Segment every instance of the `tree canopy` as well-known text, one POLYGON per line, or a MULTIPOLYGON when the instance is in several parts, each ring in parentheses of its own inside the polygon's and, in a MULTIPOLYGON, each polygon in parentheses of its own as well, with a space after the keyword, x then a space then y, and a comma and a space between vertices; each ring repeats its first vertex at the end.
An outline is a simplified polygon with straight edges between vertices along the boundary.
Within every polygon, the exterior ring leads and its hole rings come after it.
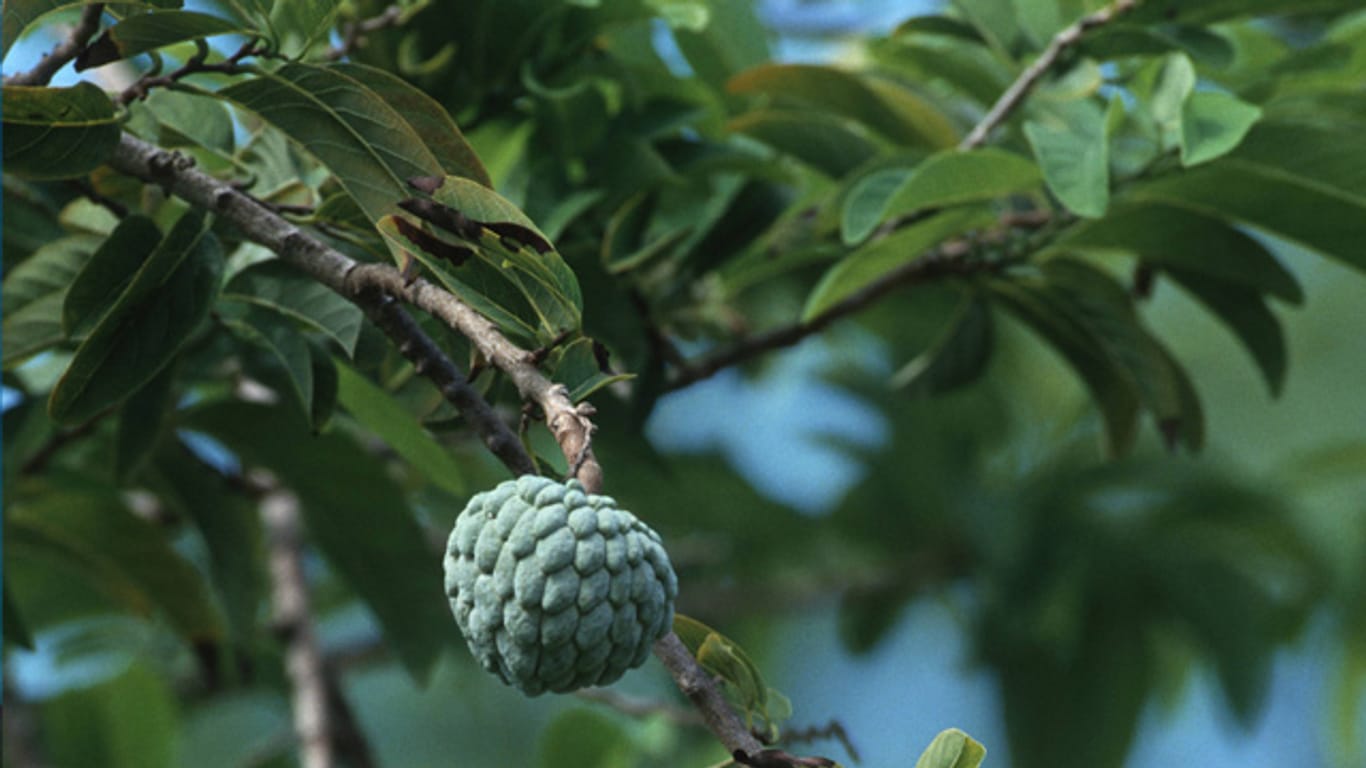
MULTIPOLYGON (((778 622, 834 611, 849 654, 879 648, 909 605, 931 595, 953 603, 978 663, 997 682, 1007 737, 988 758, 1026 768, 1123 766, 1144 710, 1199 669, 1212 669, 1233 719, 1250 727, 1265 706, 1275 655, 1319 621, 1344 648, 1326 736, 1344 766, 1361 759, 1366 656, 1366 442, 1332 446, 1290 474, 1260 478, 1203 454, 1221 439, 1179 327, 1157 321, 1157 303, 1177 300, 1258 372, 1250 395, 1280 395, 1297 369, 1284 318, 1319 311, 1304 278, 1329 263, 1359 277, 1366 260, 1366 12, 1359 0, 953 0, 884 32, 845 35, 828 61, 778 59, 776 18, 730 0, 152 0, 114 3, 3 0, 3 51, 48 35, 43 55, 8 56, 3 92, 4 607, 6 766, 332 765, 507 764, 820 766, 857 761, 860 724, 808 712, 767 669, 778 622), (674 630, 658 642, 643 683, 524 700, 473 665, 440 588, 442 551, 457 514, 474 494, 526 473, 570 480, 612 497, 660 533, 679 582, 674 630), (811 477, 830 494, 780 488, 715 446, 669 451, 651 419, 670 406, 681 422, 731 421, 767 453, 788 450, 793 427, 749 414, 733 395, 745 384, 771 399, 802 386, 821 457, 811 477), (365 713, 398 685, 406 697, 387 734, 365 713), (853 402, 873 426, 856 428, 839 405, 853 402), (374 747, 403 737, 414 752, 374 747)), ((985 753, 964 721, 901 762, 919 768, 975 768, 985 753)), ((1360 339, 1360 303, 1336 333, 1360 339)))

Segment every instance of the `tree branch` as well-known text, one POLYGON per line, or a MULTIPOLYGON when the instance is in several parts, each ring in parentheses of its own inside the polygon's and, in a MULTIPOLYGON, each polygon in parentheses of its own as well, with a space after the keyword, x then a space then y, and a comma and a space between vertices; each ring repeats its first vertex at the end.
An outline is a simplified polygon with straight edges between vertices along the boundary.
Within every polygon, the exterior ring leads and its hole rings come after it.
POLYGON ((104 3, 95 3, 85 7, 76 26, 72 28, 68 36, 38 62, 30 71, 17 74, 4 79, 4 85, 41 86, 47 85, 55 74, 84 50, 90 39, 98 31, 104 9, 104 3))
POLYGON ((461 412, 491 452, 517 475, 532 471, 534 465, 518 439, 442 351, 392 298, 364 284, 349 285, 346 275, 360 264, 331 248, 229 184, 193 168, 190 159, 124 134, 108 163, 118 171, 159 185, 190 203, 213 212, 242 231, 249 239, 274 251, 277 255, 356 304, 390 337, 405 356, 440 388, 441 392, 461 412))
POLYGON ((285 667, 292 691, 292 706, 295 731, 300 743, 302 765, 306 768, 333 768, 336 764, 328 697, 328 688, 317 638, 312 625, 308 592, 303 572, 297 499, 276 490, 262 499, 261 514, 267 537, 274 631, 285 645, 285 667))
POLYGON ((730 753, 754 754, 762 750, 762 745, 745 724, 733 711, 715 680, 701 667, 683 642, 671 632, 654 644, 654 654, 668 670, 680 690, 701 714, 706 725, 730 753))
POLYGON ((669 380, 666 389, 670 391, 682 388, 711 377, 722 370, 749 360, 767 352, 795 345, 804 339, 821 331, 836 321, 864 309, 899 288, 951 276, 963 276, 992 271, 998 268, 997 263, 964 259, 970 251, 971 243, 965 239, 947 242, 918 259, 892 271, 810 319, 751 336, 720 352, 706 357, 683 368, 669 380))
MULTIPOLYGON (((507 341, 489 321, 448 293, 420 279, 409 283, 392 265, 362 264, 331 248, 239 190, 194 168, 192 161, 124 133, 108 162, 117 171, 163 186, 166 191, 211 212, 240 229, 251 240, 267 248, 375 316, 391 315, 382 326, 400 346, 411 344, 406 354, 417 355, 423 347, 427 376, 453 366, 430 340, 394 319, 401 310, 375 302, 385 295, 403 298, 437 317, 470 339, 482 354, 513 381, 523 398, 539 404, 570 466, 578 468, 577 476, 591 492, 602 489, 602 472, 591 452, 591 409, 571 403, 566 388, 547 380, 530 360, 530 354, 507 341)), ((728 751, 754 754, 761 746, 725 700, 716 682, 705 672, 672 631, 654 645, 655 653, 728 751)), ((502 442, 502 433, 481 420, 472 423, 492 450, 502 442)))
POLYGON ((1042 53, 1002 94, 988 112, 959 144, 959 150, 970 150, 982 146, 987 141, 989 134, 1005 121, 1056 62, 1064 51, 1078 42, 1086 32, 1109 23, 1116 18, 1132 10, 1139 4, 1140 0, 1116 0, 1109 5, 1083 17, 1056 34, 1042 53))

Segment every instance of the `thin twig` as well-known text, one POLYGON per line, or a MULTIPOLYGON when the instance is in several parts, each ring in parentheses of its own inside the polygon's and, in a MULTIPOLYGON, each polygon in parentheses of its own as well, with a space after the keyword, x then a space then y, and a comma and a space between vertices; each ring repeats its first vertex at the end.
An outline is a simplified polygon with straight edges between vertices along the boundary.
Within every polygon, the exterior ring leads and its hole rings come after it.
POLYGON ((113 408, 106 408, 86 421, 73 427, 55 432, 19 467, 19 474, 24 475, 40 474, 63 448, 92 434, 104 418, 113 412, 113 408))
POLYGON ((76 26, 72 28, 67 37, 39 61, 31 70, 5 78, 4 85, 42 86, 47 85, 55 74, 64 66, 75 58, 84 50, 90 39, 98 31, 104 8, 104 3, 95 3, 85 7, 76 26))
POLYGON ((298 500, 286 493, 277 491, 268 495, 261 504, 261 515, 267 537, 274 631, 285 645, 285 666, 292 692, 292 707, 295 733, 300 743, 302 765, 306 768, 333 768, 336 764, 328 699, 328 688, 318 641, 312 623, 309 595, 303 571, 298 500))
POLYGON ((1109 23, 1116 18, 1134 9, 1141 0, 1116 0, 1111 4, 1080 19, 1056 34, 1041 54, 1002 94, 988 112, 959 144, 959 150, 970 150, 982 146, 987 141, 989 134, 1006 120, 1057 61, 1063 52, 1077 43, 1086 32, 1109 23))
POLYGON ((672 377, 666 388, 671 391, 685 387, 710 377, 725 369, 750 360, 764 353, 794 345, 826 328, 837 320, 859 312, 899 288, 952 276, 960 277, 993 271, 999 268, 997 263, 963 258, 971 251, 971 241, 956 240, 945 243, 920 258, 890 272, 810 319, 784 326, 743 339, 731 347, 690 364, 672 377))
POLYGON ((634 697, 609 688, 586 688, 575 692, 576 696, 584 700, 602 704, 632 718, 642 719, 659 716, 676 725, 694 727, 706 727, 703 719, 696 710, 684 709, 666 702, 634 697))
MULTIPOLYGON (((540 404, 568 462, 585 456, 578 478, 591 490, 601 489, 601 470, 589 449, 592 427, 588 412, 570 401, 565 387, 550 382, 527 360, 529 353, 508 342, 490 322, 451 295, 421 280, 407 284, 402 274, 391 265, 361 265, 264 207, 247 194, 194 168, 189 159, 124 133, 108 162, 118 171, 161 186, 170 193, 211 212, 241 230, 250 240, 264 246, 362 308, 374 305, 372 287, 407 300, 438 317, 471 340, 481 354, 513 380, 523 398, 540 404)), ((708 726, 729 751, 753 755, 761 746, 725 699, 716 682, 705 672, 676 635, 670 633, 655 644, 654 652, 701 714, 708 726)))
POLYGON ((328 50, 324 55, 329 60, 339 60, 348 56, 357 49, 364 46, 365 39, 369 34, 400 24, 404 16, 403 9, 397 4, 392 4, 374 17, 346 23, 343 28, 341 36, 341 44, 328 50))
POLYGON ((993 228, 979 235, 945 241, 920 257, 886 274, 811 318, 742 339, 731 347, 678 368, 665 387, 666 391, 676 390, 708 378, 727 368, 746 362, 767 352, 792 346, 821 331, 836 321, 859 312, 900 288, 948 278, 998 273, 1006 264, 1001 261, 968 258, 978 245, 1004 243, 1011 232, 1018 229, 1038 229, 1053 222, 1053 215, 1046 211, 1006 213, 993 228))
POLYGON ((222 62, 207 64, 207 57, 211 49, 201 41, 198 51, 180 67, 166 75, 147 74, 140 78, 122 92, 116 99, 117 104, 124 105, 136 100, 146 99, 154 88, 169 86, 192 74, 205 73, 236 74, 244 70, 240 62, 245 58, 261 55, 265 50, 257 45, 257 40, 253 38, 247 42, 237 51, 222 62))

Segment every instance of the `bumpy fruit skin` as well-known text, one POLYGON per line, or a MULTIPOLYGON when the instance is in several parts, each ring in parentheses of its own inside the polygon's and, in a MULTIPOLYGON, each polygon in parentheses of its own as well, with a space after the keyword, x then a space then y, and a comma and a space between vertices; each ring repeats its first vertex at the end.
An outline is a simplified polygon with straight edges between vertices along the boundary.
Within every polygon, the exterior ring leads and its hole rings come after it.
POLYGON ((457 622, 474 656, 484 668, 531 697, 547 691, 566 692, 587 686, 608 684, 646 660, 654 641, 671 628, 678 581, 658 535, 629 512, 619 509, 610 497, 587 494, 576 480, 564 484, 529 474, 474 496, 455 522, 445 557, 445 587, 457 622))

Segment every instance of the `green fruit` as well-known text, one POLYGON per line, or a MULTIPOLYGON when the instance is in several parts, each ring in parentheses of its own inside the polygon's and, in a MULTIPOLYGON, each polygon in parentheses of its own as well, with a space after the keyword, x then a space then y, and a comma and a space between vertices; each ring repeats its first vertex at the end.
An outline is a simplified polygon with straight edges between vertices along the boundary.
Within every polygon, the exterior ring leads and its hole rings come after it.
POLYGON ((532 696, 545 692, 566 692, 587 686, 608 684, 645 661, 655 640, 670 631, 678 581, 658 535, 630 512, 619 509, 610 497, 587 494, 577 480, 562 484, 546 478, 526 475, 474 496, 456 520, 445 556, 445 586, 456 621, 477 661, 505 682, 532 696))

